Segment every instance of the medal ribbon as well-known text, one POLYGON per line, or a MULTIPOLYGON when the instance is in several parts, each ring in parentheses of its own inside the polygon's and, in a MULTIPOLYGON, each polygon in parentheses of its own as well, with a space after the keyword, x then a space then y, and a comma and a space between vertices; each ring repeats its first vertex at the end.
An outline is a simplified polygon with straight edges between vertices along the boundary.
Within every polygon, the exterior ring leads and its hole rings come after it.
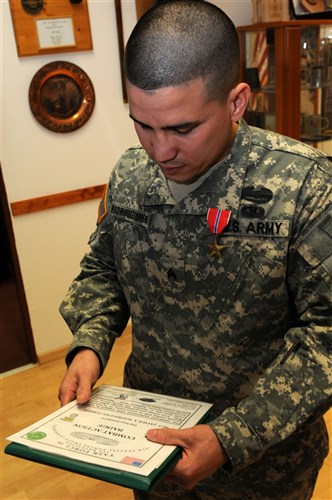
POLYGON ((229 222, 231 211, 229 210, 224 210, 216 208, 209 208, 207 214, 207 219, 208 225, 212 234, 219 235, 225 228, 229 222))

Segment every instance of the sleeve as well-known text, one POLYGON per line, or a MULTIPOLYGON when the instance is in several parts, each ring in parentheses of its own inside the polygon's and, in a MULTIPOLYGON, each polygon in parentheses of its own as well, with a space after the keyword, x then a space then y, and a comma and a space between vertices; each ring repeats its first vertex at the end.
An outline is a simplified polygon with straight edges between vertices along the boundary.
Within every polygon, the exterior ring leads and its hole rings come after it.
POLYGON ((324 413, 332 404, 332 358, 331 293, 332 244, 331 240, 332 230, 330 161, 326 160, 321 169, 317 164, 306 180, 297 203, 296 221, 288 259, 288 284, 290 300, 294 303, 297 319, 295 325, 287 331, 283 350, 257 382, 251 394, 240 402, 237 407, 229 407, 218 417, 209 424, 217 435, 230 459, 230 471, 239 470, 258 460, 268 448, 281 442, 301 427, 310 417, 314 418, 324 413))
POLYGON ((88 347, 95 351, 99 358, 101 365, 101 375, 107 363, 112 347, 116 338, 121 335, 129 319, 129 307, 117 277, 114 261, 112 235, 112 220, 108 208, 111 204, 111 190, 109 184, 100 203, 96 230, 91 236, 89 242, 91 251, 85 255, 81 262, 81 272, 72 283, 65 298, 60 306, 60 312, 75 337, 66 356, 66 363, 70 363, 77 350, 83 347, 88 347))

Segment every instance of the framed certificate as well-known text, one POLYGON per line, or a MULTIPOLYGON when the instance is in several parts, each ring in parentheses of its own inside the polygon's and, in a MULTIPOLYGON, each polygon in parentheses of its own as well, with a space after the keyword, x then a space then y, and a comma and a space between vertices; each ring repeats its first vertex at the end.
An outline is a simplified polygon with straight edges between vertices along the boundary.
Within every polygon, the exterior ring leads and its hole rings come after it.
POLYGON ((147 429, 168 427, 175 429, 187 429, 210 418, 209 413, 213 405, 205 402, 190 400, 121 387, 102 385, 94 390, 88 403, 81 405, 74 401, 8 438, 12 443, 7 446, 5 452, 18 457, 67 470, 131 488, 149 491, 158 483, 170 468, 174 466, 181 456, 181 449, 175 446, 168 446, 149 441, 146 437, 147 429))

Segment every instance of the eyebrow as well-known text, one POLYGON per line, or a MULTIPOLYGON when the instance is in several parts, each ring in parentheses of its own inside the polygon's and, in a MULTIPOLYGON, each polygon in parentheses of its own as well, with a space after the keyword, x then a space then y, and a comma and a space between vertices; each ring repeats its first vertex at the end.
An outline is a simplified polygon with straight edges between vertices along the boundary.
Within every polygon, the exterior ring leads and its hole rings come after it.
MULTIPOLYGON (((175 130, 184 129, 192 127, 193 128, 200 124, 199 120, 191 122, 187 122, 171 125, 166 125, 160 128, 163 130, 175 130)), ((151 128, 153 128, 151 126, 137 119, 131 114, 129 114, 129 117, 136 123, 144 127, 151 128)))

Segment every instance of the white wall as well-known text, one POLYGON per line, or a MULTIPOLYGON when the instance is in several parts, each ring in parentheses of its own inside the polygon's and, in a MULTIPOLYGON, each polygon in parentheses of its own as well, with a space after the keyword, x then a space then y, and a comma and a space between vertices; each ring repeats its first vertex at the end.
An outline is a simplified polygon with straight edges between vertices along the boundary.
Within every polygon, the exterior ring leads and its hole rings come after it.
POLYGON ((225 11, 225 12, 232 20, 236 26, 241 26, 248 25, 252 23, 252 0, 210 0, 210 1, 225 11))
MULTIPOLYGON (((115 162, 123 150, 137 141, 132 124, 128 117, 127 105, 123 103, 122 96, 114 0, 92 0, 88 2, 94 51, 63 53, 41 56, 18 57, 15 42, 8 0, 1 0, 2 111, 1 116, 2 169, 9 203, 22 200, 105 183, 115 162), (96 92, 96 106, 91 118, 82 128, 67 134, 54 133, 41 126, 34 118, 29 109, 28 90, 32 77, 43 65, 56 60, 69 61, 81 67, 91 78, 96 92)), ((98 201, 94 200, 12 218, 16 242, 37 353, 41 354, 70 342, 72 336, 58 313, 58 307, 72 279, 79 270, 79 262, 87 247, 86 242, 95 225, 98 201)), ((224 9, 237 25, 251 23, 251 0, 213 1, 224 9)), ((134 0, 122 0, 125 38, 133 27, 136 13, 134 0)))

